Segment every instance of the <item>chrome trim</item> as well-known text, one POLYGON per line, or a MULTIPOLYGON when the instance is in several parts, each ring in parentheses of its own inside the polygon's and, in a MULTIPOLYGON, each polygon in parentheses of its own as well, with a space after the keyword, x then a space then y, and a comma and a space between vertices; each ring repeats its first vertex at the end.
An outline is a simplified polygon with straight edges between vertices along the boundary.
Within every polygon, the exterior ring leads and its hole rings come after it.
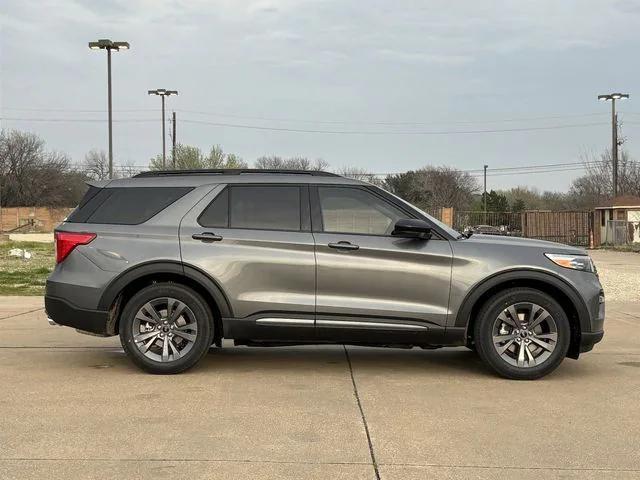
POLYGON ((256 320, 256 324, 280 325, 283 326, 314 326, 314 319, 284 318, 260 318, 256 320))
POLYGON ((372 322, 366 321, 359 322, 355 321, 326 320, 316 320, 316 326, 356 327, 363 328, 386 329, 416 330, 428 330, 428 327, 421 325, 398 323, 372 322))

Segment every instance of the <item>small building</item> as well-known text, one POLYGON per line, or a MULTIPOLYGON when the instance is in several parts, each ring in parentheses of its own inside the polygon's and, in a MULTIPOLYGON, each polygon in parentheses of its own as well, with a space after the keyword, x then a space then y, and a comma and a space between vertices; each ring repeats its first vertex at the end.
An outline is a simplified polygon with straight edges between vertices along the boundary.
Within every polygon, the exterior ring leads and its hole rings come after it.
POLYGON ((602 206, 596 207, 596 218, 599 217, 601 243, 617 245, 633 243, 640 243, 640 197, 629 195, 622 195, 614 198, 602 206))

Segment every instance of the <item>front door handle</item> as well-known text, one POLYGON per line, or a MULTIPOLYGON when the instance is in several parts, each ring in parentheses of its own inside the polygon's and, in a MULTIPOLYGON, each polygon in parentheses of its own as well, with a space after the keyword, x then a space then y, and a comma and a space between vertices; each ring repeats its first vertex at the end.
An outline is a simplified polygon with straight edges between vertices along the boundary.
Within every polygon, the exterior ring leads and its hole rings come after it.
POLYGON ((330 243, 329 242, 328 247, 335 249, 344 250, 358 250, 360 246, 351 243, 347 241, 340 241, 336 243, 330 243))
POLYGON ((192 239, 197 240, 199 240, 205 242, 214 242, 223 240, 223 236, 217 235, 211 232, 202 232, 204 233, 194 234, 192 235, 192 239))

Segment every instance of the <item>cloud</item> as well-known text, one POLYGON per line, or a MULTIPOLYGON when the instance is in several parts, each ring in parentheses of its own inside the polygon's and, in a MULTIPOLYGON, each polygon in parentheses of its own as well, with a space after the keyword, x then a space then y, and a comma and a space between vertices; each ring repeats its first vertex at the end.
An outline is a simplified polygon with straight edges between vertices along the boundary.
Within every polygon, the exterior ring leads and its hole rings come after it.
POLYGON ((419 63, 424 63, 450 65, 459 65, 468 63, 474 60, 472 57, 465 55, 445 55, 417 52, 401 51, 389 49, 382 49, 377 51, 377 54, 384 59, 412 64, 419 63))

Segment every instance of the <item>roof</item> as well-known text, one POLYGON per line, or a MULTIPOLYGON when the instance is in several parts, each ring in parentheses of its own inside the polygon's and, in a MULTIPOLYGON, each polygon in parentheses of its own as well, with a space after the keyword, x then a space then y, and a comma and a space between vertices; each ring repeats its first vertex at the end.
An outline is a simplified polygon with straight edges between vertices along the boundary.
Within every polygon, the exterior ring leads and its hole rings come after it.
POLYGON ((299 184, 303 183, 353 185, 364 185, 368 183, 325 172, 312 171, 280 170, 235 169, 231 170, 193 170, 145 172, 128 179, 114 179, 104 186, 113 187, 125 187, 144 186, 148 187, 185 186, 197 187, 202 185, 248 183, 286 183, 299 184))
POLYGON ((621 195, 609 200, 600 206, 596 207, 596 209, 624 208, 640 208, 640 197, 632 195, 621 195))

